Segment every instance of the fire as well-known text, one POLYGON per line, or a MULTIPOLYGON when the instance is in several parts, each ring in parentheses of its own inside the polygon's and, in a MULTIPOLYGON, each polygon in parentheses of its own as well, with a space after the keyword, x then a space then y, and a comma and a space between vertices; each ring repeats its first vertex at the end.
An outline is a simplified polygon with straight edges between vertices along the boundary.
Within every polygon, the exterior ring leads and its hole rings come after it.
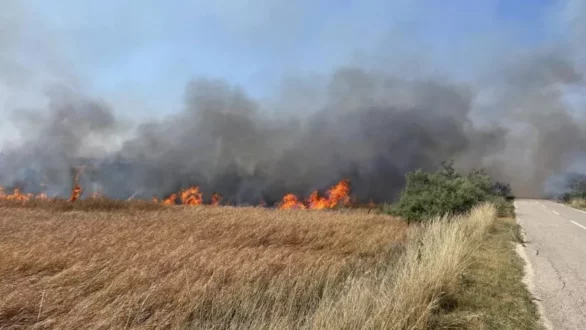
POLYGON ((174 205, 177 198, 177 194, 171 194, 168 198, 164 199, 162 203, 165 205, 174 205))
POLYGON ((76 183, 73 188, 69 199, 68 201, 70 202, 74 202, 79 199, 83 191, 83 190, 80 185, 76 183))
POLYGON ((332 209, 342 205, 346 206, 350 204, 350 181, 344 178, 326 192, 327 197, 320 197, 317 191, 312 192, 306 201, 306 203, 299 202, 298 198, 292 194, 287 194, 283 199, 279 207, 281 209, 299 208, 304 209, 313 209, 317 210, 326 209, 332 209))
POLYGON ((25 202, 29 201, 33 199, 40 200, 49 200, 49 197, 44 192, 37 195, 30 193, 22 193, 19 188, 15 188, 10 194, 5 192, 5 188, 0 186, 0 200, 14 201, 19 202, 25 202))
POLYGON ((212 195, 212 199, 211 204, 213 206, 218 206, 222 200, 223 198, 223 196, 217 193, 215 193, 212 195))
POLYGON ((182 204, 187 205, 200 205, 203 203, 203 199, 202 194, 197 186, 193 186, 181 192, 180 196, 181 202, 182 204))
MULTIPOLYGON (((200 190, 198 186, 193 186, 177 193, 173 193, 168 197, 162 200, 162 204, 167 205, 176 205, 179 198, 180 204, 185 205, 195 206, 204 204, 203 199, 203 194, 200 190)), ((222 195, 218 193, 213 193, 210 204, 212 206, 218 206, 223 199, 222 195)), ((152 198, 153 203, 159 203, 159 199, 156 197, 152 198)))
MULTIPOLYGON (((314 210, 333 209, 341 206, 358 205, 355 200, 350 199, 350 180, 343 179, 326 191, 325 196, 321 196, 317 190, 312 192, 305 200, 299 198, 295 195, 290 193, 285 195, 277 206, 280 209, 310 209, 314 210)), ((164 205, 174 205, 178 204, 194 206, 200 205, 204 205, 203 198, 203 194, 198 186, 193 186, 172 194, 166 198, 160 200, 158 197, 152 197, 152 203, 161 203, 164 205)), ((9 194, 5 191, 3 187, 0 187, 0 200, 6 200, 24 202, 28 201, 32 199, 39 200, 51 200, 45 192, 36 195, 28 193, 22 193, 20 189, 16 188, 9 194)), ((80 199, 82 194, 83 190, 79 182, 79 176, 84 168, 79 168, 74 171, 73 186, 68 202, 74 202, 80 199)), ((214 206, 224 205, 229 206, 228 202, 222 202, 224 197, 218 193, 214 193, 211 197, 209 205, 214 206)), ((99 190, 91 194, 90 198, 104 198, 104 195, 99 190)), ((262 198, 257 206, 261 207, 266 206, 266 203, 262 198)), ((369 209, 376 206, 371 200, 368 204, 369 209)))
POLYGON ((344 179, 337 184, 331 188, 328 192, 329 208, 333 208, 341 204, 345 206, 350 205, 350 196, 349 198, 350 190, 350 180, 344 179))
POLYGON ((306 209, 307 207, 301 202, 298 199, 294 194, 288 194, 283 197, 283 198, 282 202, 279 207, 281 209, 306 209))
MULTIPOLYGON (((36 195, 31 193, 22 193, 19 188, 15 188, 11 194, 6 193, 3 187, 0 187, 0 200, 5 200, 21 202, 26 202, 32 200, 41 200, 45 201, 50 200, 46 192, 42 192, 36 195)), ((68 200, 70 202, 74 202, 80 198, 83 190, 79 183, 79 177, 84 168, 80 168, 72 169, 73 173, 75 173, 73 180, 73 185, 70 197, 68 200)), ((45 187, 46 185, 42 182, 41 186, 45 187)))
POLYGON ((328 198, 322 197, 319 196, 317 191, 313 191, 310 195, 307 201, 310 209, 324 209, 329 208, 330 204, 330 202, 328 198))
POLYGON ((19 188, 15 188, 12 193, 13 194, 5 194, 2 192, 3 199, 11 201, 21 202, 25 202, 30 200, 30 199, 34 197, 34 195, 29 193, 30 194, 25 194, 21 193, 19 188))
POLYGON ((82 187, 79 183, 79 178, 83 170, 83 167, 79 167, 71 170, 75 173, 73 181, 73 186, 70 197, 68 201, 70 202, 74 202, 80 198, 83 191, 82 187))

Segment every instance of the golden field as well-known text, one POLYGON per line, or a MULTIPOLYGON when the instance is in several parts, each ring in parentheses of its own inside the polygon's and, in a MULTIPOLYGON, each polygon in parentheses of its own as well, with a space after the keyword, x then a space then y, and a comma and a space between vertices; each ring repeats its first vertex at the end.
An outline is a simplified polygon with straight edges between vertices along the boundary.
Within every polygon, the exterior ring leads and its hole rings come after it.
POLYGON ((154 328, 177 329, 418 329, 427 327, 433 312, 443 296, 457 285, 458 275, 496 217, 495 208, 490 205, 479 206, 467 216, 409 227, 402 221, 391 217, 358 210, 319 211, 199 206, 152 207, 138 203, 112 204, 107 207, 69 206, 48 201, 37 201, 30 205, 0 204, 0 329, 149 329, 154 328))

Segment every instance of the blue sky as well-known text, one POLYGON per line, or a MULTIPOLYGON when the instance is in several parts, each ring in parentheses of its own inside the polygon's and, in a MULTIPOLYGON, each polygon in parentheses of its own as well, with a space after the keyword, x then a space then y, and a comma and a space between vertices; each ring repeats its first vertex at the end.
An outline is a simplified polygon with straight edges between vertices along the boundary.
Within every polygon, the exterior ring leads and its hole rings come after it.
POLYGON ((519 49, 535 47, 553 36, 547 27, 557 0, 443 0, 387 0, 339 1, 235 0, 197 1, 111 0, 87 1, 63 0, 6 0, 8 9, 0 17, 0 48, 9 48, 4 58, 0 57, 0 66, 11 73, 0 84, 1 115, 7 113, 7 109, 37 98, 42 101, 42 91, 50 82, 61 81, 78 86, 85 93, 102 97, 125 115, 157 115, 179 110, 186 82, 195 77, 221 78, 243 87, 255 97, 267 97, 277 90, 282 78, 287 76, 325 74, 338 66, 349 63, 400 71, 446 72, 453 77, 465 78, 482 70, 482 66, 498 59, 504 49, 519 49), (19 97, 13 96, 25 90, 29 93, 19 97))

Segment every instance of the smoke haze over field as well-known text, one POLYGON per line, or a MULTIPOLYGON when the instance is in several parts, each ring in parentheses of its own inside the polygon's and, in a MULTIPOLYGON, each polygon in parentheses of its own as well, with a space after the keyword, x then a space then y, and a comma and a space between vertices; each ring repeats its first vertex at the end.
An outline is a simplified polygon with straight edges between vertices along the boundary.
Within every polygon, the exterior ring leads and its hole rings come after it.
MULTIPOLYGON (((295 79, 284 79, 279 91, 267 97, 252 96, 245 84, 210 75, 192 77, 183 90, 183 103, 168 103, 173 109, 155 119, 145 119, 140 111, 149 107, 149 95, 140 101, 129 98, 119 99, 120 92, 101 97, 89 78, 67 66, 67 56, 53 52, 26 53, 19 40, 28 40, 30 13, 15 16, 23 19, 0 20, 0 72, 9 72, 0 79, 0 96, 5 95, 1 114, 18 134, 7 139, 0 158, 0 185, 10 186, 19 185, 30 191, 49 189, 49 193, 67 195, 71 186, 70 166, 80 165, 80 158, 92 159, 94 169, 88 169, 82 178, 86 191, 91 192, 90 182, 99 183, 106 195, 117 198, 163 196, 191 185, 200 185, 208 197, 217 191, 232 203, 275 202, 288 192, 305 194, 314 189, 325 189, 343 177, 351 179, 353 192, 360 199, 391 200, 402 187, 405 173, 416 168, 433 169, 443 160, 454 160, 460 168, 485 167, 496 179, 510 182, 516 195, 532 197, 562 189, 549 181, 569 171, 586 173, 586 136, 584 75, 586 71, 586 0, 569 0, 554 3, 547 11, 552 38, 530 46, 503 44, 505 32, 495 28, 493 34, 479 36, 485 44, 469 43, 463 48, 472 59, 462 60, 462 67, 433 71, 438 59, 397 55, 404 45, 388 35, 366 56, 328 62, 317 76, 305 77, 302 69, 295 79), (134 108, 134 113, 123 112, 120 107, 134 108), (477 56, 475 49, 493 52, 477 56)), ((269 46, 281 40, 251 28, 237 37, 269 46)), ((418 17, 426 18, 424 4, 406 5, 418 17)), ((348 19, 357 30, 366 26, 343 15, 332 14, 338 21, 348 19)), ((326 34, 330 44, 338 51, 340 35, 326 34)), ((68 41, 57 33, 51 41, 67 49, 68 41)), ((301 38, 302 34, 289 31, 280 26, 274 32, 301 38)), ((310 13, 301 5, 290 10, 301 17, 310 13)), ((55 50, 55 45, 39 42, 38 47, 55 50)), ((458 57, 463 49, 453 49, 446 54, 458 57)), ((457 29, 466 29, 470 21, 463 19, 457 29)), ((376 8, 365 5, 363 11, 372 15, 376 8)), ((275 50, 288 51, 291 47, 275 44, 275 50)), ((403 28, 392 33, 409 35, 410 31, 403 28)), ((14 9, 25 10, 18 2, 12 1, 14 9)), ((245 17, 235 24, 249 24, 245 17)), ((348 47, 362 48, 357 42, 348 47)))

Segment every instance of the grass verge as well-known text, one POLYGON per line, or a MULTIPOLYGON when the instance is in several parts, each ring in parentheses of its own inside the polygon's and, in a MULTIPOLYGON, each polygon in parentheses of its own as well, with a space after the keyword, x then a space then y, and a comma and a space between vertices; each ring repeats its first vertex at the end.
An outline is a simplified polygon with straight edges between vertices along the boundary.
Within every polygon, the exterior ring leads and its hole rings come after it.
POLYGON ((524 262, 515 250, 515 244, 523 243, 519 226, 512 217, 500 217, 494 222, 486 238, 471 258, 469 266, 460 278, 458 288, 451 297, 447 298, 441 312, 434 319, 434 328, 443 329, 525 329, 529 330, 544 329, 539 320, 539 313, 537 307, 532 300, 532 296, 523 282, 524 262))

